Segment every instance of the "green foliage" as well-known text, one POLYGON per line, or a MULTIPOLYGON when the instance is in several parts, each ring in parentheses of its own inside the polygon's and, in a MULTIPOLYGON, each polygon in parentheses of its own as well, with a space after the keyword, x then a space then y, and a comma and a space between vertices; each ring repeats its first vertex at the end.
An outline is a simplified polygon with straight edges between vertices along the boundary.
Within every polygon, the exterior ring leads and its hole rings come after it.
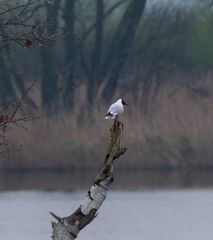
POLYGON ((207 9, 205 8, 200 10, 197 14, 197 19, 195 19, 193 27, 191 33, 189 37, 188 50, 189 48, 189 59, 191 60, 192 68, 197 71, 202 71, 200 72, 211 70, 213 69, 213 17, 213 13, 212 9, 207 9))
POLYGON ((213 11, 212 9, 199 5, 194 5, 187 9, 180 7, 168 8, 170 7, 160 7, 156 5, 144 18, 138 30, 138 34, 135 43, 135 47, 132 53, 132 57, 135 62, 139 62, 146 69, 159 70, 163 71, 174 70, 174 69, 183 71, 189 74, 194 73, 200 73, 206 71, 213 70, 213 11))
MULTIPOLYGON (((86 94, 88 102, 92 103, 97 93, 104 97, 117 91, 118 79, 122 81, 120 76, 122 71, 128 73, 133 69, 138 69, 142 76, 138 81, 146 82, 143 91, 148 92, 154 80, 156 86, 162 85, 160 77, 162 73, 166 75, 178 72, 193 76, 213 70, 213 10, 209 0, 202 1, 202 4, 195 0, 190 4, 185 4, 174 3, 166 4, 156 1, 151 6, 151 1, 147 1, 147 8, 139 14, 134 23, 134 17, 142 1, 125 0, 105 1, 101 11, 97 6, 97 1, 75 1, 75 5, 69 4, 70 0, 62 1, 54 1, 54 5, 34 5, 26 7, 24 15, 22 11, 21 17, 27 17, 31 11, 30 25, 24 30, 28 33, 17 44, 17 40, 5 50, 4 56, 8 54, 8 48, 13 54, 8 61, 8 68, 13 69, 8 73, 1 71, 0 78, 0 86, 5 88, 8 92, 7 96, 11 96, 17 92, 10 90, 21 82, 24 87, 27 74, 33 74, 37 68, 42 78, 41 90, 42 104, 45 110, 57 111, 61 102, 72 107, 66 107, 69 111, 74 105, 76 88, 86 82, 88 90, 86 94), (5 84, 10 77, 12 87, 6 89, 5 84), (132 13, 129 7, 134 1, 137 5, 132 13), (105 88, 101 91, 102 82, 106 82, 105 88), (132 14, 128 23, 126 17, 132 14), (102 14, 97 15, 97 8, 102 14), (137 26, 137 36, 134 35, 137 26), (134 36, 134 44, 131 43, 134 36), (24 74, 15 74, 20 72, 24 74), (98 19, 98 15, 102 20, 98 19)), ((1 41, 6 41, 4 24, 0 29, 1 41)), ((8 22, 8 16, 4 14, 0 17, 1 22, 8 22)), ((2 57, 1 65, 5 65, 5 57, 2 57)), ((18 15, 22 8, 13 11, 18 15)), ((17 28, 17 23, 12 27, 12 31, 17 28)), ((21 25, 20 35, 22 36, 23 25, 21 25)), ((136 83, 128 82, 127 86, 136 83)), ((10 10, 9 17, 14 13, 10 10)), ((135 89, 140 85, 135 84, 135 89)), ((19 5, 24 1, 20 0, 19 5)))
POLYGON ((148 68, 154 66, 165 69, 172 67, 185 68, 187 64, 186 47, 187 49, 187 40, 191 23, 188 19, 187 13, 185 13, 183 9, 175 9, 169 10, 168 9, 155 9, 146 16, 140 27, 138 37, 136 40, 137 52, 140 58, 140 62, 148 68))

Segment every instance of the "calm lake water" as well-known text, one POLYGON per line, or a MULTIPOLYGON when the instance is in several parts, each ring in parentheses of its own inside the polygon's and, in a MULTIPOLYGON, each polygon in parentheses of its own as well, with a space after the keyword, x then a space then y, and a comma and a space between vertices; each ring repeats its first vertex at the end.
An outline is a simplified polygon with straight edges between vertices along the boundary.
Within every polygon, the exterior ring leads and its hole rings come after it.
MULTIPOLYGON (((152 240, 213 240, 213 184, 212 177, 213 173, 209 172, 180 173, 156 172, 136 172, 132 173, 128 173, 121 173, 115 176, 116 178, 106 200, 100 210, 98 216, 93 222, 80 232, 78 239, 85 240, 104 239, 119 240, 117 239, 152 240)), ((0 220, 0 240, 43 240, 50 239, 51 231, 51 223, 52 218, 48 212, 53 211, 60 216, 66 216, 74 211, 86 194, 86 190, 94 177, 94 173, 65 174, 45 173, 9 174, 0 173, 0 211, 1 215, 0 220)))

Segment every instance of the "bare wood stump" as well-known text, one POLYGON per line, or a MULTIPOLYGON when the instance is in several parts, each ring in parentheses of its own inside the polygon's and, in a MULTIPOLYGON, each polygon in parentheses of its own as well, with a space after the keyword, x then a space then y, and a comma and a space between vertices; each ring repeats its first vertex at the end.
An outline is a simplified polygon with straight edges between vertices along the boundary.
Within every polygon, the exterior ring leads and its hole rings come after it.
POLYGON ((52 222, 53 233, 52 236, 53 240, 72 240, 76 238, 80 230, 81 230, 93 220, 97 216, 97 212, 106 198, 108 190, 110 185, 113 181, 113 161, 119 157, 128 149, 124 147, 120 147, 121 138, 121 134, 123 129, 123 124, 116 119, 113 125, 110 130, 109 142, 103 166, 97 175, 85 198, 81 203, 79 207, 75 212, 68 216, 62 218, 51 212, 49 213, 59 222, 52 222))

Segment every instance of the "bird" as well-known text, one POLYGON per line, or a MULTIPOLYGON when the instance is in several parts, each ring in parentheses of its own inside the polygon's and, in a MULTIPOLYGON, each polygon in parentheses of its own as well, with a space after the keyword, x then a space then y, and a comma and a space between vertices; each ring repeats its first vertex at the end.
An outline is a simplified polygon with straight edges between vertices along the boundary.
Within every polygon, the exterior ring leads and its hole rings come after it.
POLYGON ((105 114, 105 119, 113 119, 118 118, 118 116, 124 112, 124 105, 128 106, 128 104, 122 99, 118 99, 117 101, 110 106, 108 110, 106 116, 105 114))

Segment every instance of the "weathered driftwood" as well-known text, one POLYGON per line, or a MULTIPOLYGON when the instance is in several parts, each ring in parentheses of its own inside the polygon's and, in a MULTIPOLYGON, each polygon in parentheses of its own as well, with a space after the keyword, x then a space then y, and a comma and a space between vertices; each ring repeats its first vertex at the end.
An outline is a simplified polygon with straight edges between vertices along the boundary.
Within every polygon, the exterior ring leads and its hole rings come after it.
POLYGON ((52 222, 53 234, 52 236, 53 240, 72 240, 76 238, 80 230, 90 223, 96 216, 98 210, 107 196, 108 189, 113 180, 113 161, 120 156, 125 153, 126 149, 120 147, 121 134, 123 129, 123 124, 116 119, 110 131, 109 143, 106 156, 104 162, 103 166, 96 177, 94 182, 90 188, 85 198, 81 203, 78 209, 73 213, 69 216, 61 218, 51 212, 50 213, 58 222, 52 222))

